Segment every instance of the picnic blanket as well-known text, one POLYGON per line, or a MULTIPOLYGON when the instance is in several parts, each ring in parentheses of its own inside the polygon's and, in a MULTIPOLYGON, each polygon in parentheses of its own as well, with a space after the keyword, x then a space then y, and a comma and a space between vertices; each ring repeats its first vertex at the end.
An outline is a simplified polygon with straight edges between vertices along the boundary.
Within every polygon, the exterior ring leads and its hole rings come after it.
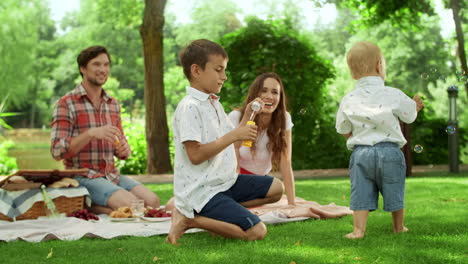
POLYGON ((253 208, 249 209, 254 213, 260 216, 270 212, 277 212, 285 217, 290 218, 294 218, 303 217, 321 219, 336 218, 353 214, 349 207, 343 206, 339 206, 334 203, 331 203, 327 205, 321 205, 314 201, 308 201, 298 197, 295 198, 296 205, 292 206, 288 205, 287 199, 285 195, 276 203, 268 204, 258 207, 253 208))
MULTIPOLYGON (((108 215, 99 215, 100 220, 96 222, 87 221, 72 217, 52 219, 25 220, 13 222, 0 221, 0 241, 4 241, 8 242, 18 240, 22 240, 30 242, 38 242, 55 239, 64 240, 75 240, 85 237, 95 237, 107 239, 123 236, 139 236, 146 237, 156 235, 168 234, 171 224, 170 220, 161 222, 112 222, 108 215)), ((326 205, 320 205, 315 202, 308 201, 298 198, 295 208, 288 207, 284 198, 278 202, 251 209, 255 213, 267 224, 277 224, 305 220, 311 218, 332 218, 347 215, 352 213, 349 208, 332 204, 326 205)), ((187 233, 199 232, 204 230, 198 229, 189 229, 187 233)))
MULTIPOLYGON (((7 191, 3 189, 0 189, 0 213, 1 213, 11 218, 14 218, 21 215, 32 207, 34 203, 39 201, 43 201, 41 189, 34 189, 18 191, 7 191)), ((54 199, 61 196, 69 197, 76 197, 90 194, 85 187, 80 186, 73 188, 48 188, 46 189, 51 199, 54 199)), ((89 206, 89 199, 85 199, 89 206)))

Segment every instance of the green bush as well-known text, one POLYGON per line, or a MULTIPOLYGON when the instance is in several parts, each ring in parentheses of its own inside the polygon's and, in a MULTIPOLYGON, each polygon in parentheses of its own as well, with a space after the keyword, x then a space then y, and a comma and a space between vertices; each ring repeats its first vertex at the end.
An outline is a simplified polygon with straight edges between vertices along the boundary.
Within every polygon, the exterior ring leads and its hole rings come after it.
POLYGON ((142 174, 146 172, 147 162, 147 150, 144 121, 127 119, 125 118, 129 115, 123 114, 123 122, 122 122, 124 131, 131 149, 131 153, 130 157, 126 160, 119 160, 115 163, 119 169, 121 174, 142 174))
POLYGON ((344 139, 334 131, 334 116, 327 100, 325 87, 334 76, 334 68, 330 63, 319 56, 309 40, 299 34, 291 25, 288 20, 271 20, 265 21, 254 18, 249 18, 247 26, 224 36, 220 42, 229 54, 230 60, 228 66, 228 79, 221 93, 221 98, 227 112, 241 103, 247 94, 250 85, 256 76, 264 72, 276 72, 282 77, 287 97, 288 109, 295 125, 293 129, 293 169, 335 168, 347 166, 347 159, 349 154, 345 147, 344 139))
MULTIPOLYGON (((439 107, 436 107, 438 103, 436 99, 432 100, 425 100, 425 108, 419 112, 416 121, 412 124, 411 135, 411 147, 413 150, 412 160, 414 165, 439 164, 448 164, 448 134, 446 131, 447 125, 448 127, 447 119, 438 117, 437 111, 440 111, 439 107), (414 152, 414 145, 419 145, 423 147, 423 151, 419 153, 414 152)), ((456 132, 459 135, 458 140, 460 151, 461 162, 466 155, 468 139, 465 135, 465 128, 459 127, 456 132)))
POLYGON ((10 174, 16 170, 18 169, 16 161, 16 158, 10 157, 8 155, 8 150, 14 147, 15 143, 11 140, 7 140, 0 143, 0 175, 5 175, 10 174))

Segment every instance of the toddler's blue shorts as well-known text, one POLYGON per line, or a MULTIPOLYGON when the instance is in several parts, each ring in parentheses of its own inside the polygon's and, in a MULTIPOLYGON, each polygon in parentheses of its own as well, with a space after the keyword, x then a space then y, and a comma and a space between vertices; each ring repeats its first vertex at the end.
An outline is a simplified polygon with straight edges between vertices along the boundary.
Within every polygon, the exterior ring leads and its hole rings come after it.
POLYGON ((351 210, 368 210, 372 211, 378 209, 378 202, 379 192, 383 195, 384 211, 393 212, 404 208, 405 179, 406 175, 406 165, 404 156, 397 144, 389 142, 382 142, 373 146, 361 145, 356 145, 353 150, 350 161, 351 200, 350 207, 351 210))

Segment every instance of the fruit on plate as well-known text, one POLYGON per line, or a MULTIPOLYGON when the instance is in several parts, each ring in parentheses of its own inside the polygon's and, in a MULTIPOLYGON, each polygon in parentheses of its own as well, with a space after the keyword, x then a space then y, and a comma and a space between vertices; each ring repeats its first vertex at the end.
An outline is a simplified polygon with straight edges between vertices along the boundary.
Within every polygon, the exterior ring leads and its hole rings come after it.
POLYGON ((82 210, 77 210, 71 213, 69 213, 68 212, 67 217, 74 217, 82 219, 87 221, 88 220, 100 220, 98 219, 100 218, 93 213, 87 211, 89 210, 85 209, 80 209, 82 210))
POLYGON ((146 217, 171 217, 171 213, 164 210, 165 209, 159 208, 160 209, 152 208, 147 208, 144 215, 146 217))

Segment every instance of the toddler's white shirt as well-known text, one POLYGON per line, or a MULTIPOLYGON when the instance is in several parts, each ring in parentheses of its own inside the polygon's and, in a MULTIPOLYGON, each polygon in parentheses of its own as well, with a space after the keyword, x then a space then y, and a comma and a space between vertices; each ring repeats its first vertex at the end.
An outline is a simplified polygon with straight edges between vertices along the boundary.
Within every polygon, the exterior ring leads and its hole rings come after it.
POLYGON ((174 173, 174 185, 175 205, 180 212, 189 218, 193 218, 194 214, 193 210, 199 212, 213 196, 220 192, 228 190, 236 181, 238 174, 236 173, 237 163, 234 145, 232 144, 212 158, 197 165, 192 164, 187 154, 185 147, 183 143, 187 141, 196 141, 202 144, 211 142, 223 136, 234 128, 218 99, 212 99, 210 94, 204 93, 192 87, 186 87, 187 94, 178 105, 175 112, 173 122, 173 129, 175 150, 174 173))
POLYGON ((355 145, 374 145, 380 142, 392 142, 398 144, 401 149, 407 142, 403 135, 400 127, 399 120, 409 124, 413 122, 417 116, 416 105, 415 101, 399 90, 391 87, 385 86, 382 78, 374 76, 360 78, 355 85, 355 89, 346 95, 342 100, 336 116, 336 129, 339 134, 346 134, 352 131, 352 135, 347 141, 347 148, 352 150, 355 145))
MULTIPOLYGON (((252 156, 251 148, 240 145, 242 146, 239 149, 239 161, 240 167, 253 173, 259 175, 266 175, 271 171, 272 167, 272 161, 271 163, 272 154, 267 147, 269 140, 266 130, 263 130, 257 137, 256 143, 255 156, 252 156)), ((228 116, 231 120, 234 126, 237 127, 239 124, 241 117, 241 112, 234 109, 228 116)), ((290 114, 286 111, 286 132, 292 129, 293 125, 290 114)))

